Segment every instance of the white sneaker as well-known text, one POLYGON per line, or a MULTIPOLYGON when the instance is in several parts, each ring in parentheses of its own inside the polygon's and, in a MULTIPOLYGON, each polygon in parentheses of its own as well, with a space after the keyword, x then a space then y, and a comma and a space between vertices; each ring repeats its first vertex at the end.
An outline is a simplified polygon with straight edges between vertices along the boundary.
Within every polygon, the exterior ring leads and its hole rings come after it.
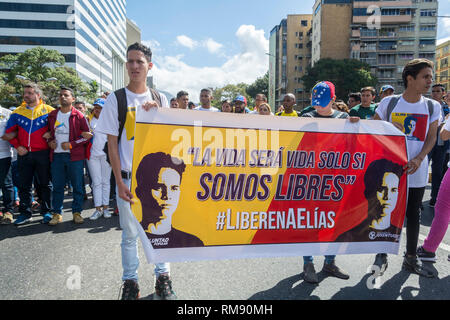
POLYGON ((109 208, 107 209, 103 209, 103 214, 104 218, 108 219, 112 217, 111 213, 109 208))
POLYGON ((91 215, 90 220, 93 220, 94 221, 98 219, 103 215, 102 211, 98 210, 96 210, 92 216, 91 215))

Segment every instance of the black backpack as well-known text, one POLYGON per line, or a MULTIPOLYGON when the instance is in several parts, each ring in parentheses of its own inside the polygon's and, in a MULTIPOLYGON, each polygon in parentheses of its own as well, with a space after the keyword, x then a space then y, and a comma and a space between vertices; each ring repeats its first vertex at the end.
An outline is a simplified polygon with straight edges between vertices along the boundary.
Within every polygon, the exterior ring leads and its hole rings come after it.
MULTIPOLYGON (((118 103, 118 114, 119 128, 118 145, 121 139, 125 124, 128 110, 128 105, 125 87, 114 92, 118 103)), ((149 88, 153 99, 157 104, 160 109, 162 106, 161 97, 158 91, 151 88, 149 88)), ((108 143, 105 143, 104 151, 107 156, 107 162, 110 163, 109 153, 108 148, 108 143)))

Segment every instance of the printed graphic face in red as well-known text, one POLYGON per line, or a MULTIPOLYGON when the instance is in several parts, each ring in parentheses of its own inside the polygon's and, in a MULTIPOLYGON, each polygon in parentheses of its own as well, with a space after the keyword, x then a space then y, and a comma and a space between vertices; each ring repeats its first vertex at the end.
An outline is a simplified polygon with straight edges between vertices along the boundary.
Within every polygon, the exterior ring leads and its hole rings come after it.
POLYGON ((419 141, 424 142, 426 138, 427 133, 428 119, 428 115, 422 114, 414 114, 398 113, 394 113, 392 116, 393 121, 399 123, 403 126, 405 135, 407 136, 408 141, 419 141))
POLYGON ((356 139, 354 135, 348 134, 306 133, 296 151, 290 151, 286 160, 288 168, 283 177, 273 177, 279 184, 277 192, 267 210, 269 216, 267 220, 275 227, 270 230, 259 230, 253 238, 252 244, 283 243, 325 242, 333 242, 342 234, 369 220, 378 221, 387 216, 387 224, 400 228, 403 223, 406 204, 407 179, 402 170, 407 161, 406 157, 396 156, 394 151, 388 160, 386 150, 405 150, 405 137, 358 135, 356 139), (375 184, 374 178, 365 177, 369 167, 374 167, 371 164, 382 161, 395 164, 397 175, 384 173, 377 179, 377 187, 367 196, 367 185, 371 180, 375 184), (376 202, 377 210, 370 210, 369 198, 376 202), (269 219, 272 211, 272 221, 269 219), (367 150, 363 153, 358 151, 367 150))

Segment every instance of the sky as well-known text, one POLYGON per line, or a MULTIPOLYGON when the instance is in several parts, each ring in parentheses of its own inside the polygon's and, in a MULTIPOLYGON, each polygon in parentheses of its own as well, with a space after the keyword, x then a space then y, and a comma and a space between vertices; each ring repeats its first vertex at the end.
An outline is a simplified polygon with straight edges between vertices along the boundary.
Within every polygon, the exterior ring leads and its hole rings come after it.
MULTIPOLYGON (((289 14, 310 14, 315 0, 163 0, 127 0, 127 16, 138 25, 142 33, 142 41, 152 48, 154 67, 150 73, 158 90, 166 91, 173 95, 182 90, 189 92, 191 100, 198 102, 200 89, 207 87, 221 87, 242 82, 250 84, 267 72, 269 64, 269 32, 289 14)), ((438 40, 450 38, 450 18, 438 18, 438 40)), ((450 0, 439 0, 439 16, 450 16, 450 0)))

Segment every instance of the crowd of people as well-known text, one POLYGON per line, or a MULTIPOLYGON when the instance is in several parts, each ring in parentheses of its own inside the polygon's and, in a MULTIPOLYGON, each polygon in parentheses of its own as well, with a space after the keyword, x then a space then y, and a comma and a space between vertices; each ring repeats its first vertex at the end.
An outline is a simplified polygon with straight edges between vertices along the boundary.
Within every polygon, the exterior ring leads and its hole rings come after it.
MULTIPOLYGON (((407 250, 402 264, 406 270, 427 277, 433 277, 419 261, 435 261, 437 249, 446 232, 450 218, 450 175, 447 171, 450 150, 448 141, 450 137, 449 116, 450 92, 446 94, 444 85, 433 84, 433 63, 425 59, 412 60, 404 69, 405 92, 397 96, 393 87, 388 85, 382 87, 379 93, 379 103, 375 103, 377 92, 373 87, 363 87, 359 93, 349 93, 347 102, 336 99, 335 85, 328 81, 322 81, 312 89, 310 106, 301 110, 297 108, 295 95, 290 93, 285 95, 280 106, 275 109, 270 106, 264 93, 256 95, 254 108, 249 107, 246 97, 239 95, 233 100, 223 100, 220 109, 212 106, 213 98, 212 89, 203 89, 200 94, 200 103, 197 107, 191 100, 188 92, 182 90, 170 101, 162 94, 146 86, 146 76, 153 66, 151 49, 137 42, 128 48, 126 65, 131 83, 125 88, 98 98, 89 112, 83 102, 77 101, 72 88, 61 87, 58 106, 54 108, 45 104, 42 91, 36 83, 24 85, 23 104, 13 111, 0 107, 0 186, 3 196, 3 209, 0 214, 0 224, 21 226, 33 220, 33 211, 39 210, 42 216, 41 223, 55 226, 63 222, 62 210, 66 190, 72 197, 73 223, 82 224, 84 201, 87 197, 86 180, 91 186, 95 211, 89 218, 93 220, 119 215, 122 231, 123 299, 135 299, 139 298, 137 241, 138 233, 132 219, 131 205, 133 198, 130 189, 134 140, 134 125, 126 125, 128 112, 136 111, 136 105, 146 110, 156 107, 242 114, 250 115, 345 119, 352 122, 363 120, 383 120, 392 123, 407 135, 409 161, 405 169, 410 176, 407 210, 407 250), (429 182, 427 157, 432 161, 432 189, 430 206, 435 207, 435 217, 430 233, 423 246, 418 247, 421 208, 426 184, 429 182), (412 121, 402 124, 393 120, 392 111, 417 115, 427 115, 427 124, 421 129, 412 121), (424 130, 425 140, 417 141, 413 131, 424 130), (432 87, 432 100, 424 97, 432 87), (115 210, 110 206, 112 199, 115 210)), ((155 299, 175 299, 168 262, 155 265, 155 299)), ((337 266, 335 256, 326 256, 323 271, 340 279, 349 279, 349 274, 337 266)), ((303 267, 305 282, 319 283, 312 257, 305 256, 303 267)), ((377 254, 374 264, 383 272, 387 269, 387 254, 377 254)))

